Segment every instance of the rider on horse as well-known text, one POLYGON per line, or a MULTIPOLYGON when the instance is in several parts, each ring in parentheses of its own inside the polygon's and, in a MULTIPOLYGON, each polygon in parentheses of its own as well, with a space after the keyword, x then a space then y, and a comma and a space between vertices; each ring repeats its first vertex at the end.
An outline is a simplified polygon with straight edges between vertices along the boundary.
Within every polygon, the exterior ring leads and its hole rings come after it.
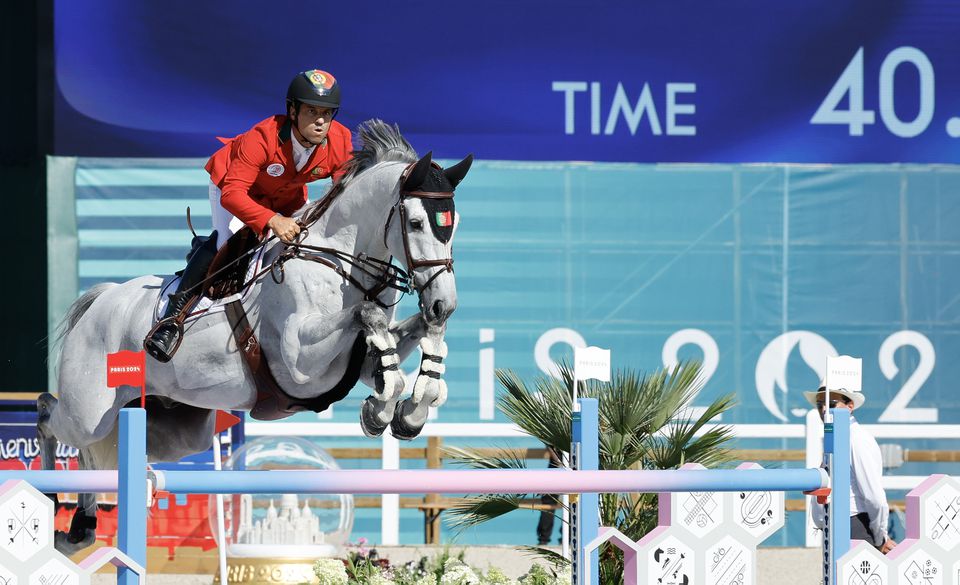
POLYGON ((144 350, 160 362, 168 362, 172 357, 182 330, 179 326, 201 291, 197 290, 204 281, 217 250, 245 224, 261 237, 270 229, 284 242, 292 242, 302 229, 291 216, 307 202, 306 183, 329 177, 339 180, 351 155, 352 143, 350 130, 334 120, 340 107, 340 85, 330 73, 320 70, 309 70, 297 74, 289 85, 286 98, 286 115, 270 116, 234 139, 221 139, 225 144, 210 158, 205 167, 211 178, 209 192, 214 230, 210 238, 192 252, 175 293, 171 295, 160 323, 144 341, 144 350))

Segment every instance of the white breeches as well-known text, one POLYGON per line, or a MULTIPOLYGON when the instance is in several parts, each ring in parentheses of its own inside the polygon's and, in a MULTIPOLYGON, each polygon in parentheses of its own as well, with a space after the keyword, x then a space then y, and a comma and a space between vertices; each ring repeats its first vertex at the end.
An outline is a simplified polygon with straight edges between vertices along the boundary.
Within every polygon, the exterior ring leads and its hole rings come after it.
POLYGON ((220 202, 221 196, 221 190, 214 184, 210 182, 208 191, 211 209, 212 223, 212 228, 218 232, 217 248, 222 247, 230 237, 244 226, 244 223, 222 207, 220 202))

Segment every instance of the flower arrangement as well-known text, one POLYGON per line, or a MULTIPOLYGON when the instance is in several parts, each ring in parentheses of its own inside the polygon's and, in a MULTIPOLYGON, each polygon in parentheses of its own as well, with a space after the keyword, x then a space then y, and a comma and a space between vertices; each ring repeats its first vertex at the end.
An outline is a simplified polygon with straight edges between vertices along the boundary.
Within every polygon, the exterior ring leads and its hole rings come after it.
POLYGON ((425 557, 393 568, 386 560, 378 557, 375 549, 367 549, 365 539, 360 539, 355 550, 350 552, 346 560, 325 558, 315 562, 313 569, 320 585, 568 585, 571 581, 569 566, 558 571, 546 569, 535 563, 528 572, 517 581, 508 577, 499 569, 494 567, 484 572, 465 564, 462 550, 456 557, 446 550, 431 558, 425 557))
POLYGON ((348 585, 348 577, 345 565, 340 559, 330 558, 323 558, 316 561, 313 566, 314 573, 318 579, 319 585, 348 585))

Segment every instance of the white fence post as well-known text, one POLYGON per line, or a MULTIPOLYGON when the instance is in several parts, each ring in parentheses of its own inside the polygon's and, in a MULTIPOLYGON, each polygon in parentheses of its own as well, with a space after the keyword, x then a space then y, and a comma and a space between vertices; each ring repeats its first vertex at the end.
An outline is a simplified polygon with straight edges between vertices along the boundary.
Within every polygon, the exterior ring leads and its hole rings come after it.
MULTIPOLYGON (((805 420, 805 468, 817 468, 821 466, 823 454, 823 424, 816 409, 812 409, 807 412, 805 420)), ((813 524, 811 510, 812 497, 805 497, 805 547, 810 548, 818 548, 822 546, 822 532, 813 524)))
MULTIPOLYGON (((390 494, 384 493, 382 497, 381 514, 381 545, 395 546, 399 544, 399 494, 390 494)), ((398 470, 400 461, 399 441, 386 431, 382 436, 382 464, 381 469, 388 470, 398 470)))

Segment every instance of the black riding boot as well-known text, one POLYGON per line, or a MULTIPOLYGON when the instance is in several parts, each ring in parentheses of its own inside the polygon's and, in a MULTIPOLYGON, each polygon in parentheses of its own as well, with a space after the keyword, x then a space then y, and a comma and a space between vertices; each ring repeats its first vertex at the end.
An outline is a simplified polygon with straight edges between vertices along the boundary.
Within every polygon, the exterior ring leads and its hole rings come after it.
POLYGON ((191 304, 203 293, 201 285, 205 280, 210 266, 217 252, 217 232, 213 231, 209 238, 195 246, 188 260, 176 292, 170 295, 164 314, 152 331, 144 341, 143 347, 150 356, 163 363, 169 362, 179 345, 183 321, 191 304))

